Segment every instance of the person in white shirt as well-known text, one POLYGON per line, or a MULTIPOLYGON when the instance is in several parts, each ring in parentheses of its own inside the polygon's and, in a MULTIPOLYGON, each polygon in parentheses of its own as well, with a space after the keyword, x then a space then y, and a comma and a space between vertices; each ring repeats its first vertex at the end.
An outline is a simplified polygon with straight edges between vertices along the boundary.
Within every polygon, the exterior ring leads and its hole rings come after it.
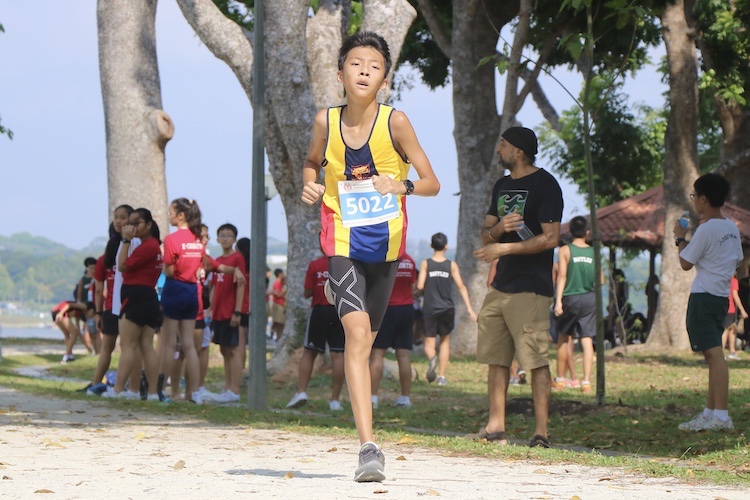
POLYGON ((728 196, 730 187, 728 181, 719 174, 709 173, 698 178, 694 184, 694 193, 689 194, 701 224, 695 229, 689 242, 685 238, 689 230, 676 221, 674 225, 675 242, 678 247, 681 267, 687 271, 695 267, 697 272, 691 288, 686 321, 691 347, 694 352, 702 352, 709 368, 709 376, 707 402, 704 410, 689 421, 679 425, 678 429, 688 431, 717 430, 734 430, 733 422, 728 414, 728 369, 723 354, 722 342, 723 324, 726 312, 731 279, 743 258, 740 234, 736 224, 722 215, 721 208, 728 196))

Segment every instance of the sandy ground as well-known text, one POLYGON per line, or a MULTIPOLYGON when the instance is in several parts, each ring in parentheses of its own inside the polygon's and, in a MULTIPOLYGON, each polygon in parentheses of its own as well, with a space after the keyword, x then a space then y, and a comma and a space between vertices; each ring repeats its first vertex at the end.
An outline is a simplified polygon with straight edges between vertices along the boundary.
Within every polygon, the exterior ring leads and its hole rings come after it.
POLYGON ((352 479, 357 457, 357 442, 273 430, 255 429, 244 426, 221 426, 179 416, 153 415, 139 411, 143 403, 132 403, 133 411, 116 409, 104 400, 74 401, 29 395, 0 386, 0 498, 38 498, 39 493, 54 493, 57 498, 161 498, 171 496, 182 499, 233 498, 250 495, 259 498, 359 498, 410 499, 425 496, 467 499, 593 499, 741 499, 750 497, 750 491, 721 487, 681 483, 672 478, 651 479, 618 470, 567 465, 544 465, 522 461, 511 462, 492 459, 443 456, 434 451, 393 444, 385 445, 387 480, 380 484, 356 484, 352 479))

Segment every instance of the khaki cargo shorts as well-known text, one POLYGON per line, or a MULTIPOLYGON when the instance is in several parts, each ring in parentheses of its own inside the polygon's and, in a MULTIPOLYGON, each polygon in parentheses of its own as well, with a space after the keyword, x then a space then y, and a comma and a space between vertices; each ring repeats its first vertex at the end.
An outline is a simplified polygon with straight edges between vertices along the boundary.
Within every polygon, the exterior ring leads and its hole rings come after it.
POLYGON ((477 362, 490 365, 509 367, 515 357, 524 369, 528 371, 549 365, 549 345, 550 309, 553 299, 532 293, 507 293, 491 288, 486 296, 478 318, 477 362))

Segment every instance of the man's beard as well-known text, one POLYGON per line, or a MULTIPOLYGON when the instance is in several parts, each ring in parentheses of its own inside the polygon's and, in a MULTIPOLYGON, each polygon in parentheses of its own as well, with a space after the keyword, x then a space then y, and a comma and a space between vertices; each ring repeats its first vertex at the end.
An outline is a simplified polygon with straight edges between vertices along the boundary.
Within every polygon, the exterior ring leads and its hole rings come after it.
POLYGON ((513 165, 511 162, 507 161, 501 156, 499 162, 501 167, 508 170, 512 170, 513 165))

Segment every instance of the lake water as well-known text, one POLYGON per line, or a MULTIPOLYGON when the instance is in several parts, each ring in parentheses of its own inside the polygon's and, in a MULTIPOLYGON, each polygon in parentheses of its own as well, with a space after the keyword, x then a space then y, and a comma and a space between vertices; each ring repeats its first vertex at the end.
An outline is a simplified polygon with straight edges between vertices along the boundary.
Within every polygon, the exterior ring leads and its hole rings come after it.
POLYGON ((12 328, 3 326, 0 332, 0 340, 11 338, 22 338, 26 339, 31 338, 37 338, 49 340, 61 340, 64 338, 62 333, 59 329, 55 328, 42 327, 38 328, 12 328))

